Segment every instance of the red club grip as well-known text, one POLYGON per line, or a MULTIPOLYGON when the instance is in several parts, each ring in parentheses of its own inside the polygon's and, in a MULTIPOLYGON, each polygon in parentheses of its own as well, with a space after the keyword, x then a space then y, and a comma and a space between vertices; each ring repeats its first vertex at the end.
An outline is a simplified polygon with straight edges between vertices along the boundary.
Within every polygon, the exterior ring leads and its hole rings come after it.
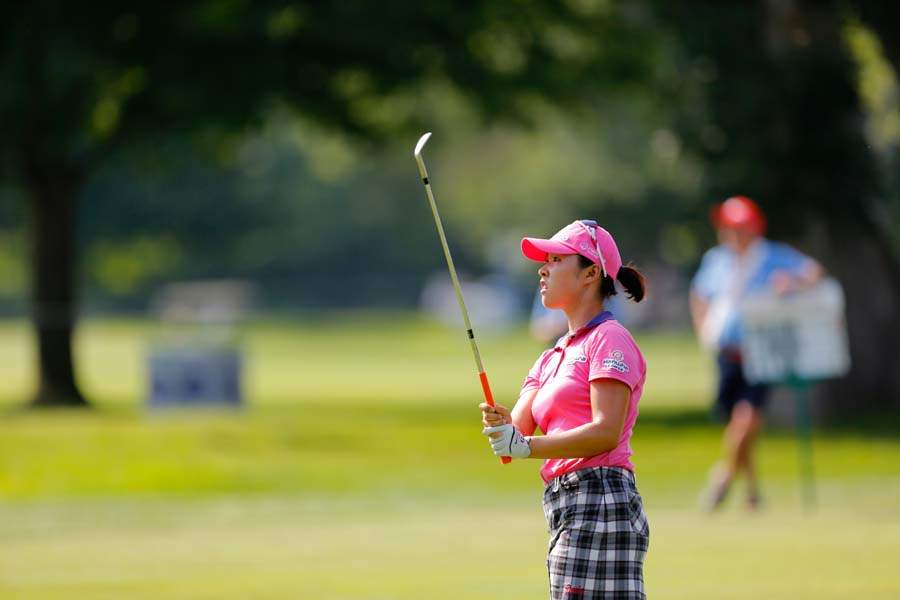
MULTIPOLYGON (((479 377, 483 391, 484 396, 487 404, 491 406, 495 405, 494 401, 487 377, 486 372, 480 372, 479 377)), ((509 464, 511 461, 511 457, 503 456, 500 461, 504 464, 509 464)))

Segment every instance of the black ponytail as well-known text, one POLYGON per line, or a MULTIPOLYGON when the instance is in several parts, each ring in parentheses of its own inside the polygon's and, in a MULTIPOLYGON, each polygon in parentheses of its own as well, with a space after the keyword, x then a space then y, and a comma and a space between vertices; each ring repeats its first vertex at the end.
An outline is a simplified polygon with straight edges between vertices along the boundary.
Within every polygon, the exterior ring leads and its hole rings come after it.
POLYGON ((632 266, 626 266, 624 265, 620 267, 617 279, 624 289, 628 297, 635 302, 639 302, 646 296, 646 289, 645 278, 637 269, 632 266))
MULTIPOLYGON (((645 278, 637 269, 630 265, 626 266, 624 265, 620 267, 617 280, 624 289, 627 296, 635 302, 639 302, 646 296, 646 289, 645 278)), ((618 294, 613 280, 610 276, 604 274, 598 291, 601 301, 618 294)), ((578 255, 580 267, 585 268, 595 264, 584 256, 578 255)))

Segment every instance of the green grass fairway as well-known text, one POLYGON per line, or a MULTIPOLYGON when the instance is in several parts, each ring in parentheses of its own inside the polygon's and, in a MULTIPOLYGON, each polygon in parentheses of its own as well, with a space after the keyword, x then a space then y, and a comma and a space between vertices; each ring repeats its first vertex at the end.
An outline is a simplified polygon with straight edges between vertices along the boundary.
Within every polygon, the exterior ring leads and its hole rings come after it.
MULTIPOLYGON (((433 599, 546 598, 545 537, 536 460, 500 466, 481 435, 477 407, 480 391, 464 336, 412 316, 346 314, 317 319, 258 322, 246 328, 248 406, 241 412, 150 413, 143 408, 144 352, 156 334, 148 324, 129 321, 90 321, 80 328, 77 343, 79 377, 98 409, 39 413, 17 410, 33 386, 32 347, 27 328, 20 322, 0 323, 0 599, 241 598, 433 599)), ((900 550, 900 438, 890 427, 845 427, 816 433, 815 447, 819 505, 811 514, 802 510, 797 479, 797 447, 790 431, 768 431, 760 449, 767 504, 761 515, 744 513, 738 487, 723 512, 711 517, 696 510, 696 496, 718 451, 720 430, 706 418, 705 405, 712 374, 689 336, 639 336, 651 370, 634 442, 639 483, 651 522, 651 549, 645 572, 651 599, 827 599, 900 597, 900 580, 893 565, 900 550)), ((480 346, 499 401, 509 404, 540 347, 521 332, 486 337, 480 346)))

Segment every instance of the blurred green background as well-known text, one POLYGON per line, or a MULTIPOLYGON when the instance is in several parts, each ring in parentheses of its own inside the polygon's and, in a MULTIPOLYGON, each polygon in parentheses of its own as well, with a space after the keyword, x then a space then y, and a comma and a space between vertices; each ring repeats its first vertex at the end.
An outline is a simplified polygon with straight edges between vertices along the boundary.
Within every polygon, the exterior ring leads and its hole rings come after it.
POLYGON ((745 2, 613 0, 333 3, 223 0, 117 5, 40 0, 6 6, 0 24, 0 456, 0 595, 4 598, 422 598, 544 597, 544 534, 537 464, 525 460, 503 468, 489 455, 478 422, 479 391, 446 281, 443 259, 411 154, 420 133, 434 131, 425 156, 453 252, 471 296, 473 315, 496 396, 509 405, 541 345, 525 331, 535 269, 517 255, 521 235, 549 235, 574 218, 594 218, 615 234, 623 254, 649 276, 650 298, 620 315, 634 330, 651 369, 634 441, 639 482, 653 528, 646 580, 651 598, 893 598, 900 592, 890 561, 900 550, 900 368, 900 86, 900 7, 875 0, 745 2), (733 193, 753 196, 769 215, 770 234, 816 257, 845 288, 852 372, 815 388, 817 507, 802 510, 797 443, 788 422, 775 417, 760 447, 766 510, 748 516, 737 500, 712 519, 697 508, 697 495, 719 450, 720 427, 707 417, 713 372, 688 331, 687 282, 713 238, 708 208, 733 193), (149 357, 174 330, 164 305, 174 283, 236 281, 250 292, 252 308, 233 324, 179 325, 181 334, 234 334, 244 356, 242 409, 150 411, 149 357), (492 313, 476 291, 502 291, 503 311, 492 313), (449 311, 434 307, 434 297, 450 300, 449 311))

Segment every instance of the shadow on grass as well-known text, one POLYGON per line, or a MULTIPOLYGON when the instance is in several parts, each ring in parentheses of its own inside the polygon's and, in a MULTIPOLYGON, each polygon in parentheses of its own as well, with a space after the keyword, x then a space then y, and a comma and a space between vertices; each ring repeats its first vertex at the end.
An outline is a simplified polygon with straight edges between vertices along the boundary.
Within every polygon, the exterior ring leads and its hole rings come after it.
POLYGON ((820 431, 826 434, 847 435, 862 435, 869 439, 875 439, 895 441, 900 441, 900 409, 893 408, 885 411, 870 411, 865 413, 841 416, 840 420, 824 427, 820 431))
MULTIPOLYGON (((251 403, 239 409, 221 408, 171 409, 151 410, 142 404, 137 405, 125 402, 98 402, 86 408, 36 408, 23 401, 0 403, 0 420, 14 421, 20 419, 29 420, 40 419, 43 414, 50 417, 112 421, 119 420, 150 419, 176 420, 210 416, 261 419, 301 418, 321 423, 333 420, 337 423, 343 421, 367 422, 376 427, 392 424, 402 425, 415 424, 426 426, 477 427, 480 421, 480 413, 476 404, 469 398, 447 398, 437 402, 410 403, 373 400, 362 402, 358 400, 320 402, 308 401, 276 406, 257 406, 251 403)), ((814 434, 818 437, 864 436, 868 439, 896 441, 900 438, 900 410, 894 409, 887 412, 871 412, 842 417, 840 421, 815 429, 814 434)), ((707 406, 655 406, 642 408, 638 423, 642 428, 723 430, 724 422, 719 421, 707 406)), ((770 424, 765 428, 770 435, 795 435, 793 426, 777 426, 770 424)))
MULTIPOLYGON (((815 428, 813 433, 817 437, 833 438, 850 437, 864 437, 870 440, 900 441, 900 410, 895 409, 887 412, 871 412, 844 417, 839 421, 815 428)), ((689 429, 706 428, 720 430, 724 428, 725 423, 719 420, 707 407, 667 407, 642 410, 638 423, 645 428, 654 427, 678 429, 689 429)), ((766 429, 770 434, 777 436, 794 436, 797 430, 791 425, 777 425, 767 424, 766 429)))
POLYGON ((642 410, 637 421, 643 427, 682 428, 717 428, 721 425, 715 420, 708 409, 701 407, 667 407, 663 408, 652 408, 642 410))

